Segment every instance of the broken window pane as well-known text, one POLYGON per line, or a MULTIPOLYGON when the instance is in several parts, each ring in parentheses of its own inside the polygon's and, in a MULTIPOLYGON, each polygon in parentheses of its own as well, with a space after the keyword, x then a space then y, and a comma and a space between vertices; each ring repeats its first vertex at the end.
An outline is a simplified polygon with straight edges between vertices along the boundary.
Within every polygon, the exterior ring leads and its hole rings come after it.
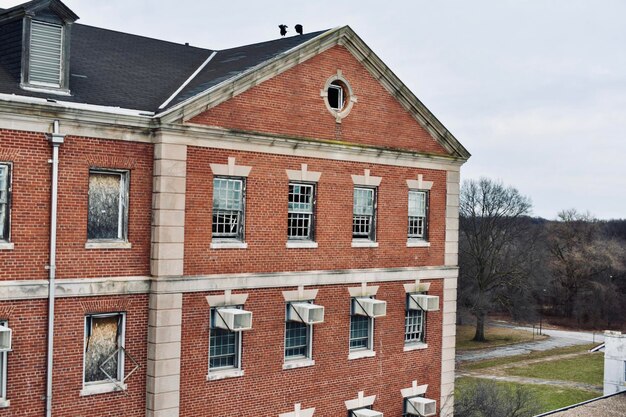
POLYGON ((89 201, 88 224, 88 239, 125 239, 126 209, 126 178, 127 174, 122 172, 111 172, 91 171, 89 177, 89 201))
POLYGON ((244 201, 244 184, 242 179, 228 178, 215 178, 213 182, 213 206, 212 237, 233 238, 243 240, 243 223, 244 201))
POLYGON ((10 176, 9 164, 0 164, 0 240, 8 240, 9 236, 9 198, 10 176))
POLYGON ((344 91, 343 87, 339 81, 333 81, 328 88, 328 101, 331 108, 337 110, 341 110, 344 106, 344 91))
POLYGON ((106 374, 115 380, 121 380, 120 369, 121 349, 118 350, 121 344, 121 328, 123 320, 122 314, 113 314, 115 315, 86 316, 85 343, 86 348, 85 352, 84 379, 85 383, 110 381, 106 374), (102 371, 101 366, 106 373, 102 371))

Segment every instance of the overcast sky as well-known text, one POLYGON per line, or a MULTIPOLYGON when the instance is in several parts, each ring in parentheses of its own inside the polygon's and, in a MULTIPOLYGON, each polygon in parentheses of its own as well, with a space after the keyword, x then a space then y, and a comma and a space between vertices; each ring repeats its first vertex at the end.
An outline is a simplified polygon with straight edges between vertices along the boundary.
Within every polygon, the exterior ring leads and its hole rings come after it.
MULTIPOLYGON (((291 35, 295 24, 302 23, 306 32, 349 25, 409 87, 473 155, 462 171, 462 179, 486 176, 516 187, 532 199, 535 215, 551 219, 562 209, 575 208, 603 219, 626 218, 626 8, 623 0, 507 0, 407 1, 377 0, 255 1, 65 0, 66 4, 80 17, 80 23, 214 49, 221 49, 278 38, 278 23, 288 24, 291 35)), ((23 1, 0 0, 0 7, 11 7, 23 1)))

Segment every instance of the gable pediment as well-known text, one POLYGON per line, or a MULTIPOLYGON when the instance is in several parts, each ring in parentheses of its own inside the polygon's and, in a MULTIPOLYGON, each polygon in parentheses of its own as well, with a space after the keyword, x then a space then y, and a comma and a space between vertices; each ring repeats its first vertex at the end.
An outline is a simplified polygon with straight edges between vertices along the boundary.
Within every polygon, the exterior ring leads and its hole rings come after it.
POLYGON ((172 108, 159 115, 164 122, 209 125, 231 130, 239 130, 315 140, 324 140, 448 156, 466 160, 470 155, 456 139, 362 41, 348 26, 326 32, 290 51, 244 74, 239 75, 172 108), (340 120, 329 112, 324 100, 324 89, 330 76, 340 73, 350 83, 355 99, 348 116, 340 120))

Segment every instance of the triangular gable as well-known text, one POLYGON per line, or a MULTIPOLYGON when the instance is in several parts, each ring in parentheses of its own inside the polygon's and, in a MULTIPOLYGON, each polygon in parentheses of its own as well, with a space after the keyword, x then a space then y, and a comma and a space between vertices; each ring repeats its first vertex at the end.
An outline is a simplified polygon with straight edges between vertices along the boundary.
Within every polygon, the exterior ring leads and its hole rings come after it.
MULTIPOLYGON (((377 132, 386 136, 391 142, 391 147, 386 143, 362 142, 369 145, 413 150, 426 153, 443 154, 466 160, 470 155, 456 139, 348 26, 326 32, 275 58, 221 83, 214 87, 158 115, 163 123, 176 123, 192 121, 209 110, 219 113, 217 107, 222 107, 221 111, 230 106, 230 111, 241 111, 244 107, 236 110, 231 106, 244 104, 248 90, 293 69, 309 60, 322 57, 327 53, 336 55, 336 51, 343 51, 342 61, 346 61, 348 54, 352 61, 358 62, 361 67, 367 70, 371 79, 376 81, 406 114, 417 122, 424 133, 437 143, 436 147, 426 146, 424 141, 420 139, 418 148, 402 146, 393 141, 393 131, 377 132), (224 103, 233 99, 232 104, 224 103)), ((349 135, 350 127, 356 117, 349 115, 342 124, 341 130, 344 134, 340 137, 322 137, 321 139, 340 139, 355 143, 355 137, 360 137, 354 130, 355 136, 349 135)), ((334 68, 328 68, 329 77, 342 63, 335 63, 334 68)), ((249 114, 250 117, 262 117, 261 113, 256 115, 249 114)), ((381 113, 373 112, 370 116, 377 116, 381 113)), ((397 117, 398 112, 393 111, 393 117, 397 117)), ((309 137, 313 135, 299 135, 294 136, 309 137)), ((208 119, 203 122, 211 123, 208 119)))

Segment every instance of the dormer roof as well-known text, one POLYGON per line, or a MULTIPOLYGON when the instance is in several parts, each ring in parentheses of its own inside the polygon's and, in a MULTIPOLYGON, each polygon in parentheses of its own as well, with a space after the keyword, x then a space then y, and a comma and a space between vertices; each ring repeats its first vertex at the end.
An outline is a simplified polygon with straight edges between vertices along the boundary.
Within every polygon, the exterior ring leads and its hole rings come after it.
POLYGON ((32 0, 32 1, 15 6, 4 10, 0 9, 0 22, 22 17, 25 15, 33 16, 42 15, 55 16, 61 21, 65 23, 72 23, 79 19, 78 15, 77 15, 63 3, 58 0, 32 0))

